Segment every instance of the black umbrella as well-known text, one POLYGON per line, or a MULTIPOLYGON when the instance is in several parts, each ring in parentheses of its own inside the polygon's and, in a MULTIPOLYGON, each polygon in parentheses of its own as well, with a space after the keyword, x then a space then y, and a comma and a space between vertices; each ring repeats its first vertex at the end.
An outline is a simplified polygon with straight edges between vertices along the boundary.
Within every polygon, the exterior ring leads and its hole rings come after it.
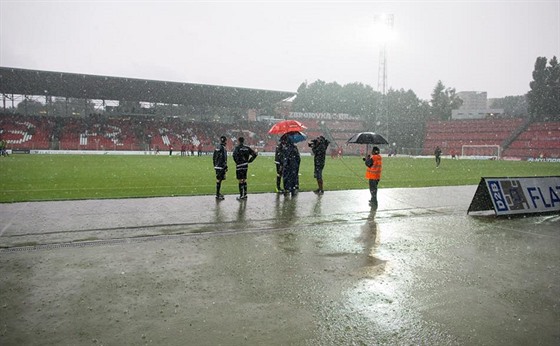
POLYGON ((388 144, 387 140, 380 135, 372 132, 361 132, 351 137, 347 142, 348 143, 365 144, 388 144))

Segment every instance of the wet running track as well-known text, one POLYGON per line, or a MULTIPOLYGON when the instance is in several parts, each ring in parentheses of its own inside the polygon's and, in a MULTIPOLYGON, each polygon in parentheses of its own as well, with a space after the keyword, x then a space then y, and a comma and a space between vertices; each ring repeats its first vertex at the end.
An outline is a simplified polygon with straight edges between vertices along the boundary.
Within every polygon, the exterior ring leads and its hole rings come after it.
POLYGON ((234 195, 217 202, 212 196, 111 200, 96 200, 0 204, 0 345, 146 345, 560 345, 560 215, 506 218, 465 214, 477 186, 409 189, 380 189, 378 211, 368 207, 368 190, 326 192, 323 196, 305 192, 293 197, 265 194, 250 195, 247 201, 237 202, 234 195))

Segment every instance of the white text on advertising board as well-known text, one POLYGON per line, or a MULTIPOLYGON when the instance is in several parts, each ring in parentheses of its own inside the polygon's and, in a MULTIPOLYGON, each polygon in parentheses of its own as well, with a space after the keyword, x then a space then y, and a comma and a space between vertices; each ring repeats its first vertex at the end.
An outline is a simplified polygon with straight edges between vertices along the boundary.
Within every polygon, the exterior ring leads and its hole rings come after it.
POLYGON ((487 185, 495 210, 499 214, 546 212, 560 210, 560 177, 536 177, 534 178, 522 178, 510 179, 506 178, 502 179, 490 179, 486 180, 487 185))

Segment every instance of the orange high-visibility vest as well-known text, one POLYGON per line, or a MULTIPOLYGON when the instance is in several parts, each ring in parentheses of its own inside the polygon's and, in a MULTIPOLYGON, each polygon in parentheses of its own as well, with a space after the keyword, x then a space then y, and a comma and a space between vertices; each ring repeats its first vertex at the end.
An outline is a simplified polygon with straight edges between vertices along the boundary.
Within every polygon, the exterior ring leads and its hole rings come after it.
POLYGON ((373 159, 373 163, 372 167, 366 167, 366 173, 365 178, 369 180, 380 180, 381 178, 382 164, 382 159, 381 155, 377 154, 376 154, 369 156, 373 159))

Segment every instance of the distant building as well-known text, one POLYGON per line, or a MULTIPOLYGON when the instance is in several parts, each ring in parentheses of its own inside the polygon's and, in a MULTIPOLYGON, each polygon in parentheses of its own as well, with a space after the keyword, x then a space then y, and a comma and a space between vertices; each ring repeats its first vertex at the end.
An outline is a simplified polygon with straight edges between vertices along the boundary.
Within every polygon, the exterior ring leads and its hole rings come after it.
POLYGON ((484 118, 496 116, 504 114, 504 109, 492 109, 488 108, 487 92, 465 91, 457 92, 457 96, 463 100, 463 105, 456 110, 452 110, 452 119, 484 119, 484 118))

